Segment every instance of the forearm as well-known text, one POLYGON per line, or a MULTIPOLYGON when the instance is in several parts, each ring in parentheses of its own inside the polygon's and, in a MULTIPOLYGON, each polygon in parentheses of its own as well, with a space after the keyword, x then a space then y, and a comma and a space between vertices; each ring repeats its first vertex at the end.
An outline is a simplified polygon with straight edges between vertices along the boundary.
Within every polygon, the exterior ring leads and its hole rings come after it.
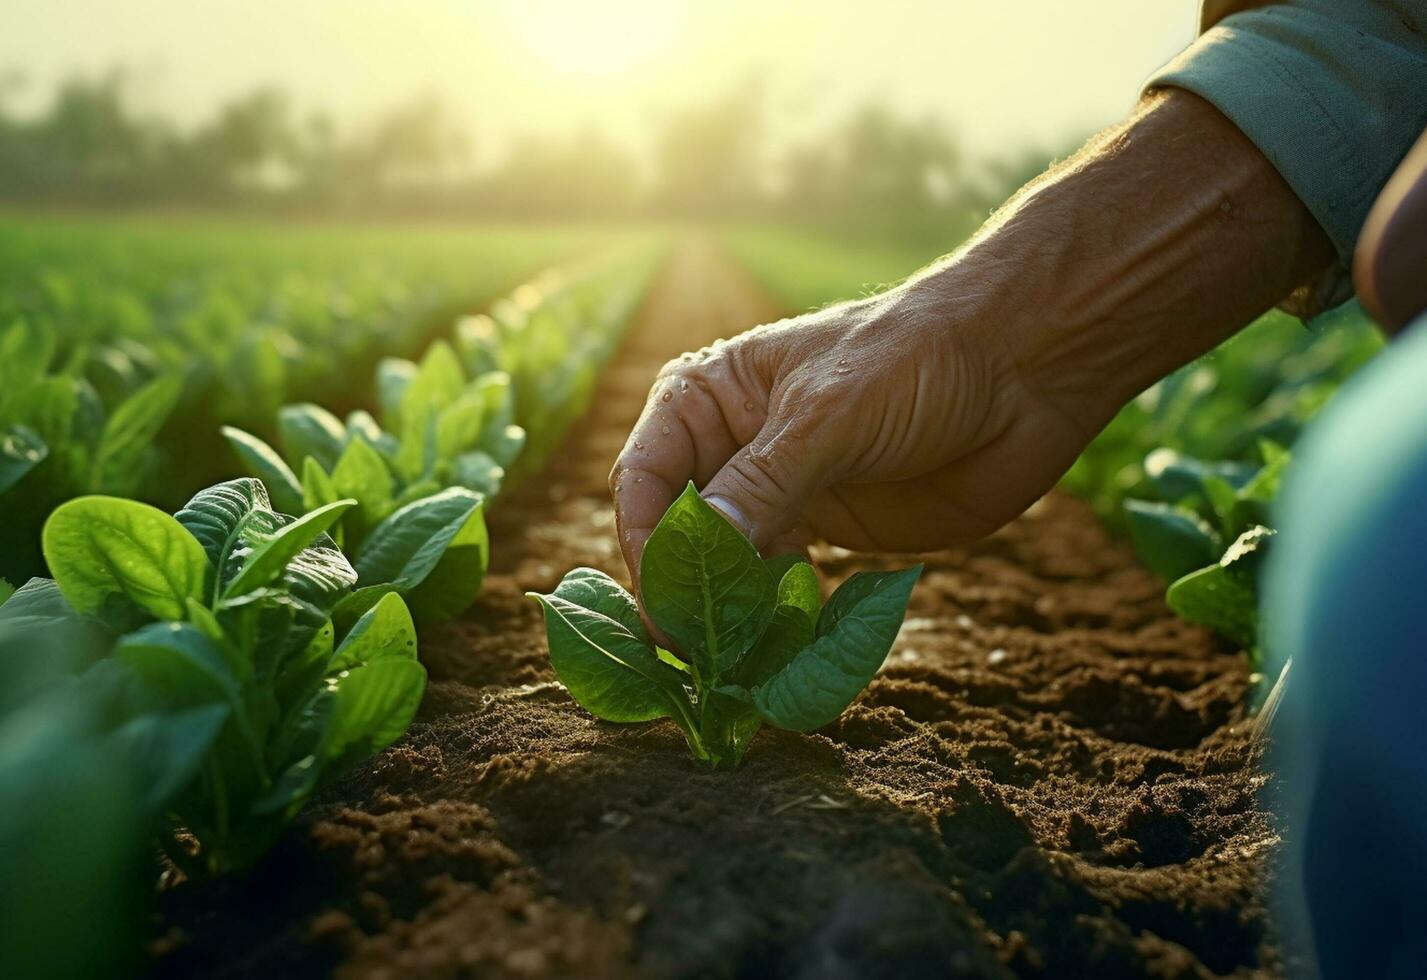
POLYGON ((1023 190, 960 252, 905 284, 895 302, 926 315, 931 311, 1003 348, 1017 379, 1088 433, 1096 432, 1126 401, 1164 375, 1215 346, 1271 306, 1312 282, 1333 259, 1329 239, 1263 155, 1218 111, 1189 92, 1173 91, 1146 99, 1132 117, 1023 190))

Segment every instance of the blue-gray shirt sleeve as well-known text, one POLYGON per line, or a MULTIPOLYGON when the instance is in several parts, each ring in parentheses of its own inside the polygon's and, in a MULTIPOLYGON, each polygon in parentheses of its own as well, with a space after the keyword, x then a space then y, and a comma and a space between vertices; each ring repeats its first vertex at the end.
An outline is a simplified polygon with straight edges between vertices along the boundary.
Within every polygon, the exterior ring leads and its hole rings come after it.
POLYGON ((1146 88, 1170 86, 1189 90, 1213 104, 1259 147, 1325 230, 1337 250, 1339 263, 1306 306, 1310 314, 1351 296, 1351 257, 1370 206, 1402 158, 1427 126, 1427 0, 1293 0, 1230 15, 1202 34, 1198 40, 1152 77, 1146 88))

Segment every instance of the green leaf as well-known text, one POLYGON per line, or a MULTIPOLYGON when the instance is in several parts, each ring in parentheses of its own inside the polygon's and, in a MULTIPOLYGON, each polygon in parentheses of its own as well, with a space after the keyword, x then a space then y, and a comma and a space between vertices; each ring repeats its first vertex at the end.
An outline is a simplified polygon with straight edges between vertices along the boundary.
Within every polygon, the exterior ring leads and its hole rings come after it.
MULTIPOLYGON (((287 717, 298 703, 311 696, 315 688, 326 675, 334 653, 335 629, 330 619, 316 631, 301 651, 287 658, 281 667, 273 687, 282 715, 287 717)), ((289 761, 280 751, 275 758, 279 764, 289 761)))
POLYGON ((452 462, 451 477, 455 484, 482 494, 488 500, 492 500, 499 494, 506 470, 492 457, 481 450, 458 454, 452 462))
POLYGON ((0 405, 25 386, 44 376, 55 353, 56 339, 55 332, 38 324, 19 321, 5 328, 0 334, 0 405))
MULTIPOLYGON (((312 633, 321 628, 339 599, 346 594, 356 580, 356 572, 331 539, 321 534, 290 558, 282 569, 280 580, 267 589, 226 597, 219 609, 225 628, 237 628, 237 618, 257 616, 263 657, 279 658, 307 644, 312 633)), ((218 571, 215 595, 219 595, 244 570, 251 553, 298 519, 272 512, 262 483, 249 477, 209 487, 195 496, 176 516, 201 543, 218 571)))
POLYGON ((1235 536, 1242 530, 1243 512, 1238 493, 1230 483, 1219 477, 1211 475, 1202 480, 1203 489, 1212 509, 1220 530, 1227 537, 1235 536))
POLYGON ((347 441, 346 428, 338 418, 320 406, 305 403, 285 406, 279 411, 278 424, 280 437, 290 465, 309 456, 315 458, 328 472, 334 467, 347 441))
POLYGON ((208 487, 194 495, 174 517, 200 544, 214 568, 222 568, 236 544, 245 521, 255 512, 272 513, 268 494, 262 482, 253 478, 239 478, 208 487))
POLYGON ((1212 527, 1187 508, 1137 500, 1126 500, 1125 509, 1129 531, 1137 553, 1146 566, 1163 580, 1172 581, 1195 569, 1201 568, 1216 561, 1222 547, 1219 537, 1212 527))
POLYGON ((374 446, 386 435, 371 414, 362 410, 356 410, 348 413, 345 421, 349 443, 354 439, 359 438, 374 446))
POLYGON ((357 505, 355 500, 340 500, 317 509, 282 527, 274 534, 262 538, 252 548, 239 572, 227 585, 223 592, 225 597, 241 595, 267 585, 284 572, 290 562, 302 551, 311 545, 348 510, 357 505))
POLYGON ((461 488, 450 488, 442 492, 411 503, 393 513, 369 534, 356 564, 359 585, 364 586, 389 584, 400 590, 412 589, 426 579, 481 503, 480 496, 461 488))
POLYGON ((332 487, 338 496, 357 499, 358 507, 355 540, 360 541, 366 530, 377 525, 391 510, 393 499, 393 482, 390 470, 378 451, 362 438, 355 438, 349 442, 331 474, 332 487))
POLYGON ((487 437, 483 435, 481 444, 484 451, 488 453, 499 465, 508 470, 521 453, 526 443, 526 430, 517 425, 507 425, 487 437))
POLYGON ((776 583, 750 541, 700 497, 692 482, 664 515, 646 544, 641 567, 641 586, 645 608, 655 624, 677 644, 692 663, 702 684, 715 685, 722 673, 731 670, 762 633, 772 615, 776 599, 776 583))
POLYGON ((115 647, 113 656, 139 676, 157 704, 168 710, 184 709, 217 703, 230 706, 234 712, 242 712, 242 691, 218 646, 200 629, 189 623, 164 622, 151 624, 121 638, 115 647))
POLYGON ((750 690, 763 684, 790 664, 796 656, 815 641, 815 625, 802 608, 789 604, 778 606, 768 627, 754 648, 739 665, 733 676, 737 684, 750 690))
POLYGON ((49 456, 49 447, 35 431, 24 425, 16 424, 0 432, 0 494, 6 492, 49 456))
POLYGON ((319 461, 311 455, 303 459, 301 486, 302 484, 302 508, 295 514, 301 514, 331 504, 342 498, 338 496, 332 479, 319 461))
POLYGON ((1230 461, 1218 462, 1206 462, 1168 448, 1159 448, 1146 455, 1143 467, 1146 475, 1162 500, 1168 503, 1178 503, 1192 497, 1204 495, 1204 481, 1210 477, 1218 478, 1237 490, 1252 477, 1252 468, 1242 463, 1230 461))
POLYGON ((81 396, 84 386, 77 379, 66 376, 52 376, 31 381, 14 396, 11 411, 15 420, 23 423, 36 432, 41 439, 57 450, 67 444, 74 435, 74 424, 80 409, 81 396))
POLYGON ((387 747, 405 732, 419 707, 427 677, 425 669, 415 660, 393 659, 379 661, 341 673, 332 682, 335 697, 325 739, 322 748, 322 756, 332 771, 337 772, 387 747))
POLYGON ((850 614, 860 602, 879 588, 886 573, 856 573, 843 582, 834 592, 820 612, 816 622, 815 636, 821 637, 832 632, 841 620, 850 614))
POLYGON ((438 340, 429 347, 404 392, 401 403, 402 416, 435 414, 458 398, 466 384, 464 370, 450 344, 443 340, 438 340))
POLYGON ((68 602, 54 581, 42 578, 32 578, 19 588, 12 590, 0 608, 0 622, 45 625, 78 618, 78 613, 68 602))
POLYGON ((338 601, 332 612, 333 621, 338 628, 345 630, 354 625, 357 620, 375 606, 381 599, 390 594, 399 594, 394 586, 388 583, 384 583, 355 589, 338 601))
POLYGON ((183 387, 182 378, 169 376, 150 382, 120 403, 104 424, 90 471, 90 489, 94 492, 118 493, 127 491, 135 485, 140 463, 150 451, 155 438, 177 403, 183 387))
POLYGON ((528 594, 542 605, 553 670, 574 699, 594 716, 613 722, 641 722, 663 717, 680 717, 687 726, 689 710, 683 692, 684 674, 658 658, 653 648, 615 619, 579 605, 561 595, 564 583, 552 595, 528 594))
POLYGON ((240 429, 225 425, 220 431, 250 471, 263 481, 277 510, 287 513, 294 514, 302 511, 303 490, 298 478, 274 449, 258 438, 240 429))
POLYGON ((794 657, 791 663, 754 692, 755 705, 766 720, 781 728, 806 732, 833 722, 871 680, 886 658, 900 628, 911 592, 923 566, 895 572, 857 573, 830 598, 827 609, 840 610, 831 625, 812 644, 794 657), (838 599, 844 591, 848 598, 838 599))
POLYGON ((516 423, 516 409, 515 392, 509 375, 502 371, 485 372, 469 386, 480 393, 484 403, 482 429, 477 441, 479 446, 504 467, 509 467, 525 443, 525 432, 516 423))
POLYGON ((481 433, 485 404, 481 395, 476 392, 468 391, 461 394, 455 401, 441 409, 436 418, 436 451, 438 459, 449 459, 476 444, 481 433))
POLYGON ((1246 648, 1254 647, 1257 637, 1257 597, 1251 580, 1224 566, 1216 564, 1184 576, 1171 584, 1166 594, 1166 601, 1172 610, 1187 620, 1207 626, 1246 648))
POLYGON ((580 566, 564 576, 554 594, 569 602, 614 620, 644 645, 652 647, 654 643, 648 634, 633 596, 604 571, 580 566))
POLYGON ((409 484, 401 489, 394 502, 396 508, 400 508, 439 493, 447 487, 433 479, 428 479, 409 484))
POLYGON ((401 434, 394 465, 399 475, 407 481, 418 481, 430 477, 437 461, 436 446, 436 411, 434 407, 422 404, 403 410, 401 434))
MULTIPOLYGON (((775 574, 778 582, 777 603, 779 607, 790 606, 797 608, 804 613, 810 625, 816 622, 821 608, 821 594, 816 572, 811 564, 802 560, 795 560, 780 574, 775 574)), ((770 570, 775 567, 770 564, 770 570)))
POLYGON ((469 607, 480 592, 489 563, 490 543, 482 506, 478 506, 469 515, 459 531, 450 541, 435 567, 420 583, 409 591, 408 600, 415 615, 424 624, 451 618, 469 607))
POLYGON ((132 783, 138 795, 138 802, 149 817, 158 817, 172 800, 193 780, 202 762, 230 716, 231 706, 222 703, 204 705, 179 711, 146 713, 129 718, 106 736, 105 742, 118 750, 134 774, 132 783))
POLYGON ((44 526, 42 537, 45 558, 66 599, 81 613, 96 613, 109 596, 119 594, 159 619, 183 620, 188 598, 203 600, 205 580, 211 566, 199 541, 173 517, 146 504, 112 497, 88 496, 68 501, 54 511, 44 526))
POLYGON ((400 429, 400 407, 405 394, 417 372, 417 366, 409 360, 388 357, 381 360, 377 368, 377 381, 378 395, 384 419, 389 428, 400 429))
POLYGON ((1261 451, 1265 459, 1265 464, 1246 485, 1239 490, 1240 500, 1261 504, 1271 504, 1278 496, 1284 473, 1291 462, 1291 452, 1267 440, 1261 440, 1261 451))
POLYGON ((331 673, 349 670, 368 664, 396 659, 415 660, 417 653, 417 636, 411 615, 405 602, 396 593, 388 593, 358 620, 337 648, 327 669, 331 673))

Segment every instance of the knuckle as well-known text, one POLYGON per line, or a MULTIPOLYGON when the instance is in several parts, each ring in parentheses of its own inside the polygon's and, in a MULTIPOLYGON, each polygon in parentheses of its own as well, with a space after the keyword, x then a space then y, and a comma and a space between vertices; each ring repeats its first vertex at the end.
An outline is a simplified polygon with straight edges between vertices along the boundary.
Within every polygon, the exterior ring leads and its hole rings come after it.
POLYGON ((749 447, 735 456, 731 463, 732 472, 746 490, 756 497, 760 493, 766 492, 768 497, 789 495, 798 466, 788 446, 770 446, 759 449, 749 447))
POLYGON ((621 488, 624 476, 628 469, 627 465, 622 459, 618 459, 613 465, 607 477, 607 485, 611 494, 617 493, 621 488))
POLYGON ((729 477, 740 503, 755 513, 775 509, 786 497, 779 484, 762 477, 761 472, 752 466, 735 462, 730 465, 729 477))

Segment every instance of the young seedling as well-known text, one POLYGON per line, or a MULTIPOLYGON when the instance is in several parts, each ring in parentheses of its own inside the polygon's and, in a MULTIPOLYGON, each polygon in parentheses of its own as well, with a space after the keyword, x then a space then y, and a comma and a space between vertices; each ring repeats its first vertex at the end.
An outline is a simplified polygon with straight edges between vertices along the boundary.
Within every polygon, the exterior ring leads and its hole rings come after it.
POLYGON ((761 724, 805 732, 832 723, 872 679, 892 646, 921 566, 893 572, 859 573, 847 580, 823 606, 813 566, 790 555, 764 560, 749 541, 701 498, 692 483, 670 508, 649 539, 642 560, 642 597, 651 620, 676 646, 676 652, 657 647, 642 622, 634 598, 605 573, 584 567, 568 573, 552 595, 530 594, 543 608, 552 666, 575 700, 597 717, 614 722, 642 722, 667 717, 679 724, 694 757, 720 770, 736 767, 761 724))

